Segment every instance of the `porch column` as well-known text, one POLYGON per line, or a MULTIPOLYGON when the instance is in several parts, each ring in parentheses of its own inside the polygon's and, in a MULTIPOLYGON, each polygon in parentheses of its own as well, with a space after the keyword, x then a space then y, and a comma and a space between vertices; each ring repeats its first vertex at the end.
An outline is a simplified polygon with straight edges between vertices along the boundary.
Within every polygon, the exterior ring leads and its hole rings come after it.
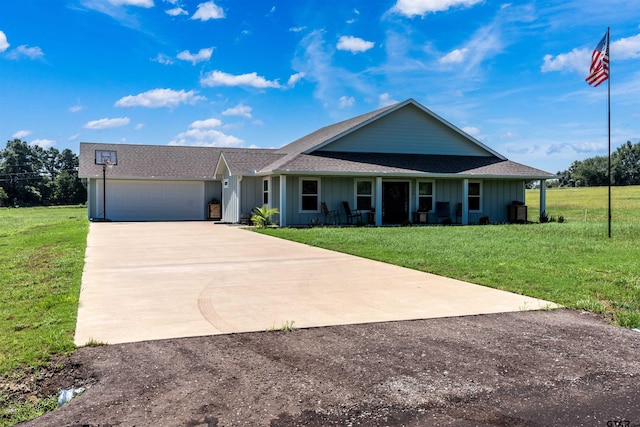
POLYGON ((382 226, 382 177, 376 177, 375 198, 375 226, 382 226))
POLYGON ((286 205, 287 201, 286 188, 286 175, 280 175, 279 178, 280 194, 280 198, 279 202, 280 206, 279 213, 280 211, 279 227, 286 227, 286 205))
POLYGON ((546 210, 546 180, 541 180, 540 183, 540 210, 540 214, 547 211, 546 210))
POLYGON ((469 209, 468 204, 468 186, 469 180, 464 178, 463 182, 462 201, 462 215, 461 219, 462 225, 468 225, 469 221, 468 213, 469 209))

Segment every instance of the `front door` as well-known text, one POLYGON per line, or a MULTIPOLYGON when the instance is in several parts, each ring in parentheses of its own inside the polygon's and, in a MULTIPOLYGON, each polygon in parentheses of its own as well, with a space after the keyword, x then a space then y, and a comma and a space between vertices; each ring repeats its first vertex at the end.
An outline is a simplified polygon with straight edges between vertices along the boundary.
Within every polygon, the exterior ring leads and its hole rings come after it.
POLYGON ((382 201, 383 215, 382 222, 388 224, 402 224, 408 221, 409 217, 409 205, 410 191, 409 182, 382 182, 382 201))

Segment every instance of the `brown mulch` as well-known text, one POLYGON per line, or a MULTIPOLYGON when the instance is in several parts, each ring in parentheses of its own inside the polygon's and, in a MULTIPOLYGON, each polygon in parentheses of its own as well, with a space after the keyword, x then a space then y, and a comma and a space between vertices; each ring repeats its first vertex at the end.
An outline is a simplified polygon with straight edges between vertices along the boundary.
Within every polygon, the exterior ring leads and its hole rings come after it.
POLYGON ((612 326, 590 314, 565 309, 557 310, 317 328, 287 332, 264 332, 155 341, 79 349, 63 364, 63 368, 46 379, 49 388, 88 387, 84 393, 60 409, 21 425, 33 427, 47 426, 401 426, 640 426, 640 332, 612 326))

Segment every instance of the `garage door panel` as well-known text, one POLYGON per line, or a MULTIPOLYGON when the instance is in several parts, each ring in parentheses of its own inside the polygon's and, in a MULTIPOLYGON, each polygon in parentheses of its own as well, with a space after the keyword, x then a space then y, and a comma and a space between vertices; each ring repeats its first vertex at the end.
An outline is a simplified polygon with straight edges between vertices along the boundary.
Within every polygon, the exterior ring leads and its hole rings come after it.
POLYGON ((107 218, 118 221, 155 221, 178 220, 205 220, 204 182, 188 181, 141 181, 107 180, 107 218))

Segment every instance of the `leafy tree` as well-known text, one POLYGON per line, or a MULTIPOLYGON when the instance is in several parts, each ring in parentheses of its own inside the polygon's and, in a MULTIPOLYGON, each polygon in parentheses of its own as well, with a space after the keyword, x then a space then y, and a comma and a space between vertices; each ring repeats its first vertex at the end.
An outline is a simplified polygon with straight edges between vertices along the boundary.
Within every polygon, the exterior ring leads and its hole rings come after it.
POLYGON ((617 150, 612 155, 612 172, 614 179, 616 185, 640 185, 640 143, 632 144, 629 140, 627 143, 617 148, 617 150))
POLYGON ((39 188, 42 178, 40 171, 42 164, 40 159, 35 151, 26 142, 19 139, 9 140, 5 149, 0 154, 0 174, 2 175, 3 185, 8 197, 9 203, 14 204, 38 204, 43 200, 39 188))
POLYGON ((86 191, 77 174, 79 162, 77 155, 67 148, 61 152, 54 148, 44 149, 38 146, 31 146, 25 141, 15 139, 7 142, 6 148, 0 151, 0 187, 5 197, 4 204, 15 205, 61 204, 77 204, 86 201, 86 191))

